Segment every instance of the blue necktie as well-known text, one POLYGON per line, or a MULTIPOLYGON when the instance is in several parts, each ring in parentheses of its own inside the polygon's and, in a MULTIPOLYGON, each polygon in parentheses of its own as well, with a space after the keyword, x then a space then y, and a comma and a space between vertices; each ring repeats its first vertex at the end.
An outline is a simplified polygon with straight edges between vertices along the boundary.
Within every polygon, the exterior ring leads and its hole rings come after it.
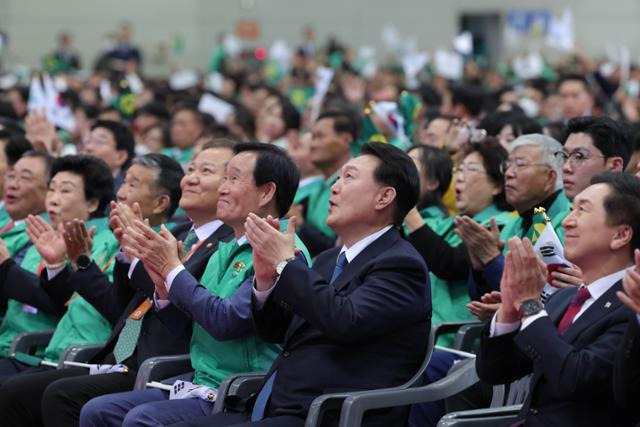
POLYGON ((262 420, 264 418, 266 406, 272 391, 274 380, 275 380, 276 372, 273 372, 264 385, 260 391, 256 399, 251 415, 251 422, 262 420))
POLYGON ((346 256, 346 252, 342 251, 339 256, 330 281, 331 285, 334 282, 348 264, 348 262, 346 256))

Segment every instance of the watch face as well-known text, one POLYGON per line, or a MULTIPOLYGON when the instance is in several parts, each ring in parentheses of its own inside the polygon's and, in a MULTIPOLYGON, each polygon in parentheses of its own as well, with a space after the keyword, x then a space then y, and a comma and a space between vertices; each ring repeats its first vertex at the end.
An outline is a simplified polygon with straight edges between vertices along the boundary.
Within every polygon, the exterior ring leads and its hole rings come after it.
POLYGON ((521 305, 521 310, 524 315, 528 316, 536 314, 542 310, 544 308, 540 301, 536 300, 526 300, 528 301, 524 301, 521 305))
POLYGON ((84 269, 88 268, 91 262, 91 260, 88 256, 84 255, 82 255, 78 257, 76 263, 79 269, 84 269))

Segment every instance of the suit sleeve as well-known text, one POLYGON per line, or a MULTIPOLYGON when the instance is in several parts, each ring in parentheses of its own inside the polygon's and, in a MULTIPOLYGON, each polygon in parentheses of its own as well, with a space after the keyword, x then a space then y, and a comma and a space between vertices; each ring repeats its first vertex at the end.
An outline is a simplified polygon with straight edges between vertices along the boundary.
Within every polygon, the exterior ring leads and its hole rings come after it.
POLYGON ((63 315, 66 310, 64 303, 59 304, 51 298, 40 285, 40 280, 38 276, 20 267, 11 258, 3 263, 0 269, 0 282, 2 285, 2 295, 8 298, 14 299, 37 308, 49 314, 59 317, 63 315))
POLYGON ((128 279, 127 274, 129 265, 116 261, 114 272, 114 284, 110 283, 107 276, 99 269, 95 263, 91 263, 88 269, 81 271, 76 271, 70 275, 69 280, 75 290, 84 298, 113 325, 116 324, 122 313, 135 293, 134 289, 128 285, 128 279))
POLYGON ((421 255, 432 273, 444 280, 456 280, 465 279, 471 266, 467 252, 466 246, 462 244, 454 247, 449 245, 443 237, 436 233, 426 224, 409 234, 408 239, 421 255))
MULTIPOLYGON (((187 270, 183 270, 175 278, 170 289, 169 298, 172 302, 206 330, 213 337, 218 340, 225 340, 241 338, 254 332, 251 308, 251 300, 253 276, 246 280, 232 295, 225 299, 216 296, 200 284, 187 270)), ((158 315, 162 315, 164 310, 160 310, 158 315)), ((188 322, 189 317, 185 316, 188 322)))
POLYGON ((629 318, 627 327, 624 338, 616 356, 614 371, 614 393, 616 401, 621 407, 630 408, 635 401, 637 393, 640 388, 640 328, 637 317, 634 315, 629 318))
POLYGON ((483 294, 492 292, 500 289, 500 281, 502 276, 502 272, 504 268, 504 255, 499 255, 488 263, 483 270, 476 270, 472 268, 468 270, 469 274, 468 282, 467 286, 469 295, 472 300, 479 300, 483 294))
POLYGON ((349 292, 337 289, 319 274, 297 259, 287 264, 269 300, 289 304, 294 311, 330 338, 338 342, 351 342, 364 341, 397 329, 398 325, 421 321, 427 317, 425 305, 418 302, 425 302, 425 286, 429 286, 428 274, 424 263, 420 258, 409 255, 399 248, 391 247, 385 255, 370 263, 366 271, 362 271, 353 280, 363 280, 360 284, 349 292))
POLYGON ((615 354, 619 343, 625 330, 627 318, 625 308, 619 306, 617 314, 613 315, 609 322, 603 323, 602 330, 594 341, 583 348, 575 349, 573 345, 565 341, 558 333, 556 327, 548 316, 539 318, 526 328, 517 334, 514 341, 520 350, 526 354, 535 366, 536 370, 541 371, 552 393, 559 399, 591 399, 610 394, 615 354))
POLYGON ((514 338, 518 331, 508 334, 502 335, 495 337, 490 337, 490 323, 488 323, 482 333, 481 337, 480 348, 477 354, 476 361, 476 369, 479 377, 484 381, 493 385, 509 383, 514 381, 532 372, 533 366, 530 360, 515 346, 514 338))

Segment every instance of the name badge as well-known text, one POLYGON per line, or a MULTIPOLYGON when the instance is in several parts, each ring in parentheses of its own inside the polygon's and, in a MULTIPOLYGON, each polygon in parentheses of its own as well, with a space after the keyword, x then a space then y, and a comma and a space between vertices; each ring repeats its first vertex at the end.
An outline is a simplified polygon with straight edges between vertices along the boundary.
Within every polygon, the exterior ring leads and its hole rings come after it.
POLYGON ((132 319, 136 320, 140 320, 146 313, 151 307, 153 303, 151 299, 147 298, 133 311, 129 317, 132 319))

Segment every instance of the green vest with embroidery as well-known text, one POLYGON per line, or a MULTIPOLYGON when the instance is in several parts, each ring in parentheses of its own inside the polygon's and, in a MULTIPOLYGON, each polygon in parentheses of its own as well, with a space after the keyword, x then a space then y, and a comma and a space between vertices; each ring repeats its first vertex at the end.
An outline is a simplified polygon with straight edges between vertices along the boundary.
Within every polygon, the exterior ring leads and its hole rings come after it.
MULTIPOLYGON (((50 341, 45 350, 44 357, 46 361, 57 362, 64 350, 71 345, 92 344, 105 342, 111 334, 111 325, 94 307, 75 292, 69 301, 66 313, 60 320, 50 341)), ((119 249, 119 244, 109 228, 107 218, 98 218, 87 222, 87 229, 95 225, 96 229, 94 236, 91 257, 97 265, 107 276, 111 283, 115 261, 115 256, 119 249)))
MULTIPOLYGON (((237 339, 222 341, 218 341, 210 335, 198 324, 194 322, 192 337, 190 345, 191 364, 195 372, 194 383, 217 388, 222 380, 232 374, 241 372, 260 371, 268 370, 281 350, 281 346, 264 342, 255 335, 237 339)), ((239 247, 235 239, 229 242, 220 242, 216 252, 211 256, 200 282, 205 287, 214 295, 224 299, 232 295, 245 280, 253 275, 253 262, 251 246, 246 242, 239 247)), ((311 259, 306 248, 296 236, 296 246, 302 250, 307 260, 311 259)))
POLYGON ((305 217, 306 222, 326 235, 330 237, 335 237, 335 233, 326 223, 329 212, 329 201, 331 194, 331 187, 336 181, 339 175, 339 172, 336 173, 316 187, 315 191, 309 194, 308 198, 309 202, 307 206, 306 219, 305 217))
MULTIPOLYGON (((472 320, 476 318, 468 311, 466 306, 470 301, 467 288, 467 279, 456 280, 452 281, 445 280, 430 272, 432 299, 432 323, 437 324, 445 322, 450 322, 472 320)), ((454 217, 447 217, 438 221, 431 227, 434 232, 443 237, 451 247, 455 247, 463 243, 455 231, 454 217)), ((491 205, 477 214, 472 219, 489 228, 491 218, 495 218, 498 226, 502 226, 511 219, 511 212, 500 211, 495 205, 491 205)), ((440 337, 437 344, 449 347, 453 345, 455 337, 449 334, 440 337)))

